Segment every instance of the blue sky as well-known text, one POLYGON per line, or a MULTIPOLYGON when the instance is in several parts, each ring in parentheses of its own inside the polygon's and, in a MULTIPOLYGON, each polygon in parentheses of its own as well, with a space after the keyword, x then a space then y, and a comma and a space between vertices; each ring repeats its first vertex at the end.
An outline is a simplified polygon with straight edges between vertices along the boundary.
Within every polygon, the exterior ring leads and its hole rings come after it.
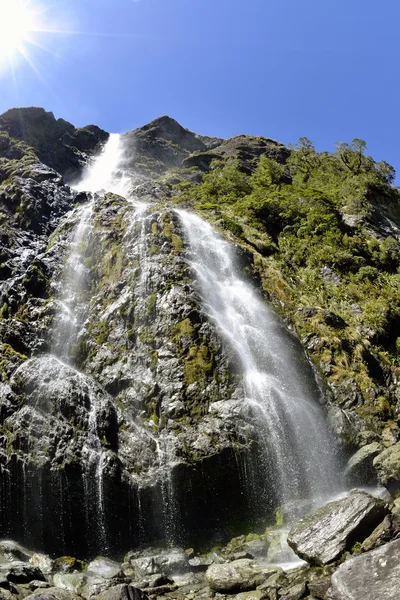
MULTIPOLYGON (((166 113, 197 133, 227 137, 241 133, 261 135, 292 144, 301 136, 308 136, 320 150, 332 150, 335 141, 348 141, 359 136, 367 141, 368 152, 378 160, 385 159, 400 171, 399 138, 400 47, 399 43, 400 3, 396 0, 180 0, 31 0, 31 5, 39 4, 48 8, 44 16, 46 27, 60 29, 61 33, 35 33, 35 39, 45 50, 27 43, 30 59, 36 67, 36 72, 21 58, 14 67, 14 79, 4 65, 0 73, 0 112, 14 106, 42 106, 78 126, 94 123, 111 132, 125 132, 166 113)), ((14 0, 0 0, 3 5, 14 0)))

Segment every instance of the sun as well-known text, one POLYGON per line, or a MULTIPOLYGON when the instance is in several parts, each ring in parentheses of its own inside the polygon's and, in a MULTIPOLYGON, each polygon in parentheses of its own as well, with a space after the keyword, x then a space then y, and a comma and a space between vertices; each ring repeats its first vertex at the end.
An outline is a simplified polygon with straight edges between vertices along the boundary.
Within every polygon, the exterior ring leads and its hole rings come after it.
POLYGON ((7 58, 11 58, 17 53, 25 54, 26 46, 30 43, 34 43, 35 32, 40 31, 41 27, 40 11, 37 6, 33 6, 31 0, 0 0, 0 62, 7 58))

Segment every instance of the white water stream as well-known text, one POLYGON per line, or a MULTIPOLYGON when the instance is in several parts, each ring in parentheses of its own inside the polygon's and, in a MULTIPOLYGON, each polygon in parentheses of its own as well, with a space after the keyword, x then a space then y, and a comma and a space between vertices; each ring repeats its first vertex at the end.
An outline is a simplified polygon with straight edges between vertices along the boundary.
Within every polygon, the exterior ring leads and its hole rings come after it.
POLYGON ((311 370, 299 347, 273 312, 269 309, 249 283, 241 277, 234 251, 234 247, 217 234, 213 227, 198 216, 184 211, 178 211, 190 245, 190 262, 199 283, 204 308, 236 355, 240 363, 243 375, 246 399, 243 411, 258 422, 259 464, 254 468, 246 469, 247 476, 252 479, 249 484, 261 488, 265 485, 265 497, 270 497, 272 491, 276 502, 281 505, 305 498, 317 501, 322 496, 328 496, 337 490, 338 480, 333 446, 325 421, 325 416, 318 402, 318 394, 311 370))

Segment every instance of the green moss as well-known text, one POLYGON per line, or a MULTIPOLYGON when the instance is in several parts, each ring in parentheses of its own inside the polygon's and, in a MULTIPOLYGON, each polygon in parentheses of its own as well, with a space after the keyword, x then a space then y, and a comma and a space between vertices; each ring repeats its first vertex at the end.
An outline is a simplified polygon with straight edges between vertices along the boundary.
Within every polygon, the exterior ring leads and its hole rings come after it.
POLYGON ((213 361, 208 348, 205 344, 201 344, 200 347, 194 345, 190 346, 189 353, 185 361, 184 368, 184 379, 186 384, 191 384, 198 381, 204 381, 211 372, 213 367, 213 361))

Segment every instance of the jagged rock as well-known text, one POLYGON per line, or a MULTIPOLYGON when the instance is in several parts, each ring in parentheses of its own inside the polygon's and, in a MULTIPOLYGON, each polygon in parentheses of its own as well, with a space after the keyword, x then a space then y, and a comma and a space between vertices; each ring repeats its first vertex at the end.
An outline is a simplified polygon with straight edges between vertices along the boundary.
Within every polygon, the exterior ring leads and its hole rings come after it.
MULTIPOLYGON (((0 542, 0 559, 5 560, 14 561, 12 560, 21 561, 31 561, 33 554, 31 551, 19 544, 11 540, 5 540, 0 542)), ((39 567, 41 565, 33 565, 39 567)))
POLYGON ((87 578, 86 574, 82 573, 55 573, 53 577, 53 585, 58 588, 66 590, 80 596, 86 596, 87 586, 87 578))
POLYGON ((197 556, 188 560, 191 569, 196 572, 199 571, 206 571, 208 567, 212 564, 213 564, 213 560, 211 557, 207 556, 197 556))
POLYGON ((53 565, 54 561, 47 555, 36 553, 34 553, 29 560, 30 564, 34 566, 39 568, 43 573, 50 573, 53 569, 53 565))
POLYGON ((139 589, 126 584, 119 584, 108 589, 102 592, 97 596, 98 600, 148 600, 148 595, 144 592, 139 589))
POLYGON ((369 551, 382 545, 388 542, 400 538, 400 514, 389 514, 384 519, 363 543, 360 549, 364 552, 369 551))
POLYGON ((377 442, 374 442, 359 449, 349 460, 345 470, 345 475, 349 477, 354 482, 368 484, 366 483, 372 484, 377 483, 377 475, 376 471, 373 467, 373 460, 383 449, 382 445, 377 442))
POLYGON ((99 577, 107 579, 111 579, 117 577, 122 577, 123 575, 120 564, 107 558, 103 557, 98 557, 89 563, 87 568, 87 572, 89 576, 93 575, 99 577))
POLYGON ((80 572, 86 569, 86 563, 74 557, 64 556, 58 558, 54 560, 53 567, 54 572, 69 573, 75 573, 80 572))
POLYGON ((34 580, 46 580, 43 574, 39 568, 29 564, 17 561, 14 561, 9 563, 0 564, 0 570, 6 577, 8 581, 17 584, 22 583, 20 584, 28 583, 34 580))
POLYGON ((190 569, 187 557, 183 551, 177 550, 169 550, 158 554, 138 558, 134 558, 129 561, 134 573, 137 578, 145 578, 150 575, 161 574, 168 576, 185 573, 190 569))
POLYGON ((357 541, 363 541, 388 512, 388 508, 385 503, 364 492, 356 490, 343 499, 331 502, 301 520, 291 528, 288 537, 288 543, 300 557, 313 564, 324 565, 338 558, 349 545, 357 541))
POLYGON ((400 441, 398 443, 386 449, 374 458, 373 465, 378 473, 380 482, 392 493, 400 489, 400 441))
POLYGON ((317 577, 308 583, 308 589, 311 595, 316 598, 323 600, 325 600, 328 591, 331 585, 331 576, 323 576, 321 577, 317 577))
POLYGON ((243 592, 251 590, 262 584, 269 575, 277 570, 272 567, 264 567, 258 562, 248 559, 240 559, 242 560, 233 561, 229 563, 218 565, 212 565, 207 569, 206 578, 212 590, 223 593, 228 593, 243 592))
POLYGON ((332 584, 328 594, 328 600, 382 600, 397 600, 399 596, 400 564, 399 560, 400 546, 400 539, 386 544, 381 547, 351 559, 342 564, 332 577, 332 584))

